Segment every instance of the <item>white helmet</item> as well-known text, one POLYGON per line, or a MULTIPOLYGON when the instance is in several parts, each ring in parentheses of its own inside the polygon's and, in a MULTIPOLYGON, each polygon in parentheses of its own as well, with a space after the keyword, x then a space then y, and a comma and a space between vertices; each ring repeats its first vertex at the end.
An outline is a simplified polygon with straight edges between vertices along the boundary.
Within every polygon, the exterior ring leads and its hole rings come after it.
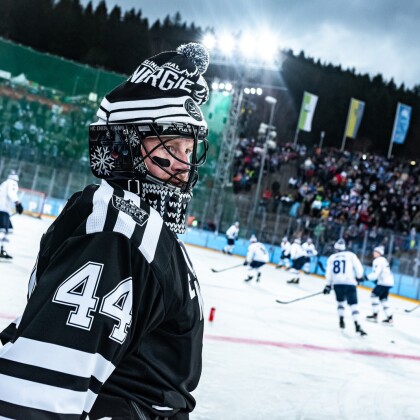
POLYGON ((19 177, 15 170, 11 170, 9 175, 8 178, 9 179, 17 182, 19 181, 19 177))
POLYGON ((384 246, 380 245, 376 247, 375 247, 373 251, 374 252, 378 253, 379 255, 383 256, 385 252, 384 246))
POLYGON ((334 245, 334 249, 338 251, 345 251, 346 249, 346 244, 344 240, 345 239, 339 239, 334 245))

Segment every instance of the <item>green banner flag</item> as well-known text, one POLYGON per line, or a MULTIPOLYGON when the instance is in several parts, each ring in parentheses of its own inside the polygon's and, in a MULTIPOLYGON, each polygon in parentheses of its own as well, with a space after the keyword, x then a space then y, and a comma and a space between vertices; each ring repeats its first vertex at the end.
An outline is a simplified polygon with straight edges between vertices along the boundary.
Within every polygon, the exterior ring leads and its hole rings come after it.
POLYGON ((304 94, 300 112, 298 125, 298 129, 301 130, 310 132, 311 130, 312 121, 316 106, 318 98, 318 96, 305 91, 304 94))

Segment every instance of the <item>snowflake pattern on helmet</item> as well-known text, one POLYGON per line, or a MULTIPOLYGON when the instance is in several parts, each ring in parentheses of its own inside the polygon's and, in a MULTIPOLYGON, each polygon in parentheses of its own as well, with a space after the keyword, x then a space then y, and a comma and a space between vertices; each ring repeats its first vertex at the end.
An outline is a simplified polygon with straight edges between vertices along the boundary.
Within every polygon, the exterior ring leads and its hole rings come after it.
POLYGON ((133 148, 141 145, 141 141, 136 131, 132 128, 130 128, 129 130, 128 128, 127 138, 129 143, 133 148))
POLYGON ((147 168, 143 158, 144 157, 134 156, 133 161, 133 168, 139 173, 143 175, 147 173, 147 168))
POLYGON ((99 175, 109 175, 114 167, 114 160, 111 155, 111 153, 108 147, 97 146, 91 156, 91 166, 94 171, 99 175))

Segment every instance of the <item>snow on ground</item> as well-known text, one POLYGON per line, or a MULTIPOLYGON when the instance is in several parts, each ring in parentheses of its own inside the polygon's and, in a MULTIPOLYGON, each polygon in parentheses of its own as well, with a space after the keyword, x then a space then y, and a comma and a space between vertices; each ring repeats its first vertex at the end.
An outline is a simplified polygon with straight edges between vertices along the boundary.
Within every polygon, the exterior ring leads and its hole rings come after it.
MULTIPOLYGON (((318 419, 355 419, 359 420, 420 419, 420 400, 418 396, 418 379, 420 375, 420 310, 410 313, 403 311, 417 304, 398 298, 390 298, 395 311, 395 325, 391 327, 365 322, 364 317, 370 313, 369 291, 359 287, 359 296, 362 325, 369 335, 365 338, 357 337, 348 311, 345 333, 339 331, 334 294, 317 296, 286 305, 276 303, 276 299, 287 301, 321 291, 326 283, 323 279, 313 276, 303 276, 299 285, 286 284, 290 274, 271 265, 264 266, 261 283, 244 283, 247 267, 236 268, 219 273, 213 273, 210 268, 221 269, 242 263, 243 257, 228 256, 216 251, 187 246, 200 281, 205 307, 205 331, 202 378, 196 391, 197 407, 191 416, 191 420, 318 419), (211 307, 216 309, 213 323, 208 320, 211 307)), ((13 218, 15 230, 6 249, 14 258, 12 262, 0 261, 0 328, 5 327, 13 318, 21 313, 25 305, 27 282, 37 254, 41 235, 49 226, 51 219, 35 219, 28 216, 17 216, 13 218)))

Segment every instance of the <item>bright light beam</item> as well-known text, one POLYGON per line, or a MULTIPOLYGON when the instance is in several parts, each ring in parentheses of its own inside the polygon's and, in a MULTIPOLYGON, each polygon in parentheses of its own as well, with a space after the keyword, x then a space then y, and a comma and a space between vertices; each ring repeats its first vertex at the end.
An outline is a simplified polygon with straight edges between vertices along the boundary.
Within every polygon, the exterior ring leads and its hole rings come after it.
POLYGON ((263 61, 268 62, 274 62, 278 52, 279 48, 279 44, 275 35, 267 32, 262 32, 258 39, 258 55, 263 61))
POLYGON ((253 37, 249 34, 245 34, 241 37, 239 45, 239 49, 242 55, 246 58, 252 57, 255 53, 256 49, 256 45, 255 38, 253 37))
POLYGON ((230 55, 232 52, 235 46, 235 41, 232 35, 226 33, 221 35, 218 41, 218 44, 221 51, 226 55, 230 55))
POLYGON ((202 42, 205 47, 210 50, 211 50, 215 47, 216 43, 216 39, 214 35, 210 33, 207 33, 203 38, 202 42))

